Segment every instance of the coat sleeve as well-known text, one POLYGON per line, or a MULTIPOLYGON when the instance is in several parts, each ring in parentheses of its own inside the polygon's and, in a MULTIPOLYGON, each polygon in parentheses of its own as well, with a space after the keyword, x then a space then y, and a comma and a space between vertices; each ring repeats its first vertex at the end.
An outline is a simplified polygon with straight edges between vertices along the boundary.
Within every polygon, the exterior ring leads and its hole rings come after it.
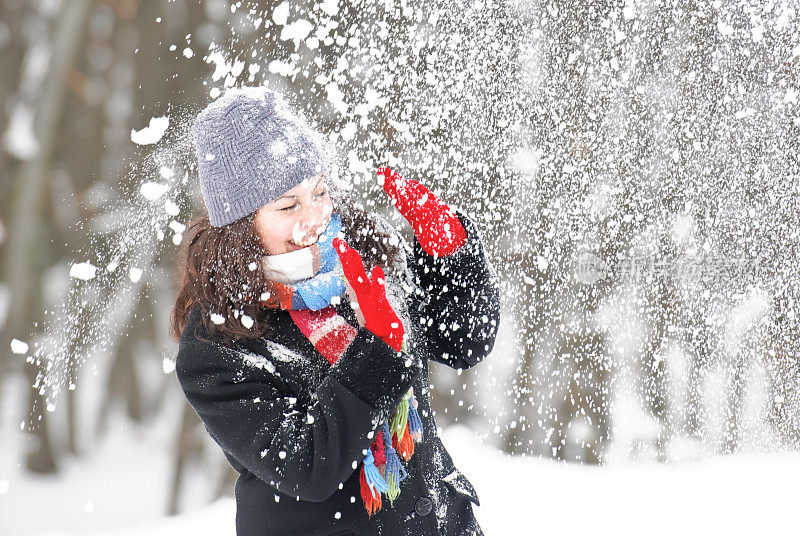
POLYGON ((248 364, 241 354, 220 345, 191 338, 181 343, 176 364, 176 372, 185 395, 212 437, 227 454, 247 470, 282 493, 307 501, 320 502, 331 496, 349 477, 363 458, 377 427, 390 415, 421 369, 418 360, 401 357, 390 347, 363 327, 305 404, 281 391, 274 375, 275 369, 268 356, 262 356, 262 367, 248 364))
POLYGON ((489 354, 493 347, 499 325, 500 307, 499 288, 496 276, 486 257, 476 226, 467 216, 456 209, 456 214, 467 234, 467 242, 458 250, 449 256, 435 259, 424 251, 417 238, 413 239, 413 257, 408 263, 416 284, 423 294, 411 309, 412 320, 421 331, 431 359, 455 368, 464 369, 475 366, 489 354))

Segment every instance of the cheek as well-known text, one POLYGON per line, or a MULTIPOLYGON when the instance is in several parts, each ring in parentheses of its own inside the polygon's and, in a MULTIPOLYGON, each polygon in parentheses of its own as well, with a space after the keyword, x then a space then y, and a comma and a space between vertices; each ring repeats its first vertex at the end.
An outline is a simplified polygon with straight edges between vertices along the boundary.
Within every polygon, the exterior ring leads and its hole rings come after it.
POLYGON ((256 229, 267 254, 273 254, 282 253, 285 248, 285 243, 291 236, 291 227, 287 223, 278 219, 261 218, 256 220, 256 229))

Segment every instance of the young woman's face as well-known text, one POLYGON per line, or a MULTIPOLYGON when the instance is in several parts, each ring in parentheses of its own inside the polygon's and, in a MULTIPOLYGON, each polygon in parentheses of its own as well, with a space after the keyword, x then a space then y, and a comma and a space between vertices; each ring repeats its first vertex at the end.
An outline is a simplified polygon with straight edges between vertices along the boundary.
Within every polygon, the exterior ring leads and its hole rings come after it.
POLYGON ((298 250, 313 244, 326 227, 333 209, 323 175, 318 175, 302 182, 286 192, 276 200, 263 206, 255 212, 254 224, 267 254, 275 255, 298 250))

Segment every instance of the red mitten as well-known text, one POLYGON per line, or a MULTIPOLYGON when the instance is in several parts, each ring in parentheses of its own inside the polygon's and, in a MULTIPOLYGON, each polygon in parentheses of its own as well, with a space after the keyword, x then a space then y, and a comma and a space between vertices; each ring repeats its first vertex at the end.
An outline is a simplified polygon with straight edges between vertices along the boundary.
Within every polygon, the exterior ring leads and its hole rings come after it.
POLYGON ((457 216, 449 207, 419 182, 409 179, 404 179, 389 168, 383 167, 378 170, 379 180, 383 180, 382 184, 383 188, 393 201, 399 211, 410 224, 422 248, 430 255, 444 257, 456 252, 466 241, 467 235, 457 216))
POLYGON ((346 279, 355 293, 361 316, 365 327, 397 351, 401 351, 404 333, 404 327, 386 298, 384 283, 385 279, 383 270, 378 266, 373 267, 371 279, 367 277, 362 259, 358 252, 349 247, 344 240, 337 237, 332 242, 341 262, 346 279))

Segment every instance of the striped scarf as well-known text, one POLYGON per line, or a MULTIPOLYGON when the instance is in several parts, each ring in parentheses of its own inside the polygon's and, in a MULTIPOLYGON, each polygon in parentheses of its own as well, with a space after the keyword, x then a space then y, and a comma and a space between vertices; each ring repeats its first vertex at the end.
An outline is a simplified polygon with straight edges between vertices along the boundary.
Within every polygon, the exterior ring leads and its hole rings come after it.
MULTIPOLYGON (((275 289, 276 296, 267 292, 260 303, 264 306, 288 310, 294 323, 331 365, 335 363, 356 336, 358 331, 334 310, 332 302, 346 292, 353 299, 355 295, 345 277, 332 242, 339 232, 341 225, 340 216, 334 212, 326 229, 315 244, 297 251, 279 255, 265 257, 261 265, 275 289)), ((411 388, 405 393, 390 419, 380 427, 360 467, 360 493, 369 517, 382 508, 382 494, 386 494, 392 504, 400 492, 399 483, 408 475, 399 458, 409 461, 414 452, 414 443, 422 441, 422 423, 417 410, 418 403, 411 388)))

